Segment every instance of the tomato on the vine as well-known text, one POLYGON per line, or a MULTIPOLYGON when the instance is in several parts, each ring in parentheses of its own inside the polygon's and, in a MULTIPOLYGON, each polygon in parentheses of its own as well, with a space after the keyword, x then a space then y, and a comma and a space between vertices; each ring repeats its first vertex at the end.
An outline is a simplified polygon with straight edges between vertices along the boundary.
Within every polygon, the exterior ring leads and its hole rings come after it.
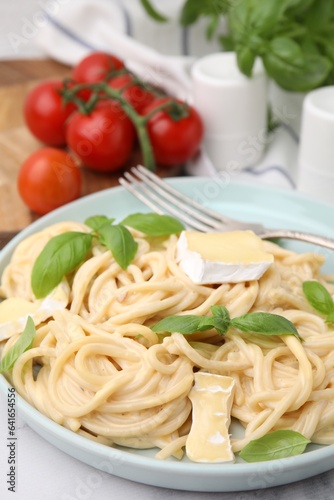
POLYGON ((171 106, 165 109, 157 111, 147 122, 148 131, 155 159, 158 164, 165 166, 172 166, 184 163, 190 159, 198 152, 203 136, 204 129, 202 121, 198 113, 195 108, 184 103, 186 110, 186 116, 180 116, 178 112, 174 113, 173 106, 173 99, 167 97, 156 99, 143 110, 142 114, 146 115, 151 112, 163 103, 170 102, 171 106))
POLYGON ((125 99, 132 105, 135 110, 139 113, 154 100, 154 94, 150 92, 140 85, 135 83, 133 76, 129 73, 124 73, 126 74, 121 74, 114 77, 109 80, 108 83, 112 88, 116 89, 120 89, 124 88, 122 94, 125 99))
POLYGON ((71 150, 82 162, 86 166, 99 171, 113 171, 122 167, 128 159, 132 151, 135 136, 134 127, 130 120, 117 102, 113 100, 107 100, 105 101, 100 101, 92 111, 88 114, 82 114, 78 111, 74 113, 68 123, 67 130, 67 142, 71 150))
POLYGON ((95 83, 104 80, 112 71, 122 69, 124 65, 123 61, 111 54, 103 52, 93 52, 85 57, 73 68, 71 76, 74 81, 80 83, 95 83))
POLYGON ((63 83, 59 80, 48 80, 39 84, 30 91, 25 99, 24 108, 24 115, 26 123, 29 129, 34 136, 45 144, 52 146, 61 146, 66 143, 65 134, 65 125, 68 118, 77 107, 72 103, 64 104, 60 92, 63 88, 63 83))
POLYGON ((17 184, 19 193, 22 199, 29 208, 41 215, 45 214, 67 203, 76 199, 80 196, 82 180, 81 172, 74 160, 69 154, 62 150, 54 148, 43 148, 36 151, 29 156, 22 165, 18 175, 17 184))

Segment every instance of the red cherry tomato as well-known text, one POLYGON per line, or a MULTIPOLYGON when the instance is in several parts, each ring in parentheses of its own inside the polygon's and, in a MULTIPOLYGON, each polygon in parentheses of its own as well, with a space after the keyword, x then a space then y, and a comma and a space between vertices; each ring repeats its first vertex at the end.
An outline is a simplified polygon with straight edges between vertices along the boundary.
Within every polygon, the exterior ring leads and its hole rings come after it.
POLYGON ((65 204, 78 198, 81 192, 81 184, 82 178, 80 170, 69 154, 62 150, 54 148, 42 148, 29 156, 22 165, 18 175, 17 183, 20 196, 29 208, 41 215, 45 214, 65 204))
POLYGON ((72 79, 79 83, 95 83, 104 80, 113 70, 117 70, 124 67, 123 61, 112 55, 104 52, 93 52, 81 60, 72 70, 72 79))
POLYGON ((90 114, 86 115, 76 112, 72 115, 67 128, 67 141, 70 148, 73 152, 82 162, 86 166, 99 171, 113 171, 122 167, 128 159, 132 151, 135 135, 133 124, 115 100, 100 101, 95 108, 90 114))
MULTIPOLYGON (((152 147, 156 162, 161 165, 166 166, 172 166, 181 164, 187 161, 197 153, 203 137, 203 123, 198 113, 192 106, 188 106, 188 116, 174 119, 168 114, 168 110, 161 110, 156 112, 149 120, 147 125, 152 147)), ((147 115, 159 105, 166 102, 173 101, 171 98, 161 98, 155 100, 148 106, 144 109, 142 114, 147 115)))
POLYGON ((66 143, 65 134, 65 125, 66 121, 70 115, 76 108, 74 104, 70 103, 65 105, 59 92, 63 87, 61 80, 49 80, 39 84, 28 93, 24 105, 24 115, 27 126, 33 135, 38 139, 46 144, 54 146, 61 146, 66 143))
POLYGON ((109 80, 108 84, 115 89, 120 89, 124 88, 124 91, 122 93, 123 97, 132 105, 135 110, 139 113, 154 100, 154 95, 141 86, 135 83, 131 84, 133 82, 133 78, 131 74, 121 74, 123 75, 118 75, 109 80))

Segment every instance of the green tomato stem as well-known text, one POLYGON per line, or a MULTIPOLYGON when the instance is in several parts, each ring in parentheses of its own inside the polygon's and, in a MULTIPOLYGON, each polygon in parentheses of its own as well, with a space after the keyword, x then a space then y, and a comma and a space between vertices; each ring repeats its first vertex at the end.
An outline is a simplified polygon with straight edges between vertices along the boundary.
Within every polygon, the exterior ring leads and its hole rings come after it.
POLYGON ((132 122, 136 129, 137 134, 142 154, 144 166, 150 170, 154 171, 156 168, 155 160, 146 124, 146 122, 141 115, 139 115, 133 107, 128 102, 122 95, 123 88, 120 90, 114 89, 107 84, 105 82, 98 84, 100 89, 108 96, 118 101, 122 107, 122 108, 132 122))
POLYGON ((93 90, 96 96, 100 92, 117 101, 132 122, 136 130, 143 158, 143 165, 150 170, 154 171, 156 168, 155 160, 146 124, 147 120, 136 112, 136 111, 126 100, 122 95, 123 89, 118 90, 111 87, 105 82, 93 84, 79 84, 70 88, 66 87, 62 94, 66 101, 72 101, 77 105, 80 112, 87 114, 91 112, 97 101, 85 103, 77 97, 78 92, 88 89, 93 90))
MULTIPOLYGON (((65 86, 65 88, 61 93, 66 103, 70 101, 75 103, 81 113, 86 114, 91 113, 99 99, 101 94, 117 101, 132 122, 136 130, 142 154, 144 166, 153 172, 156 168, 156 164, 147 125, 149 120, 159 111, 171 106, 171 101, 169 100, 158 105, 151 111, 144 116, 138 114, 134 108, 123 96, 124 87, 120 89, 114 89, 105 81, 94 84, 78 84, 71 87, 65 86), (79 91, 91 89, 93 92, 92 96, 88 102, 84 102, 78 95, 79 91)), ((172 106, 174 103, 175 109, 170 112, 172 119, 177 120, 188 115, 188 106, 184 103, 179 103, 172 100, 172 106)))

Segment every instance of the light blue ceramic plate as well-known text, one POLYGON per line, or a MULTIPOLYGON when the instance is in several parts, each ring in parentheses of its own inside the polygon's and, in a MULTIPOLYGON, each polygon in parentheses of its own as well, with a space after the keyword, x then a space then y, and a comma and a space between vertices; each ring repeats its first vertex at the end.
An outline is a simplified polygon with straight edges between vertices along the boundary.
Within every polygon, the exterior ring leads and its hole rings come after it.
MULTIPOLYGON (((233 464, 222 465, 192 463, 186 459, 179 461, 173 459, 162 461, 154 460, 154 450, 138 451, 127 449, 117 449, 94 443, 58 425, 41 414, 19 397, 17 402, 19 414, 35 431, 52 444, 73 457, 96 468, 127 479, 150 485, 185 490, 215 492, 241 491, 276 486, 304 479, 324 472, 334 468, 334 446, 311 446, 303 455, 269 462, 245 463, 240 460, 233 464)), ((227 215, 247 221, 257 221, 274 228, 287 228, 308 231, 334 237, 334 207, 321 204, 289 191, 283 191, 265 187, 257 187, 205 178, 180 178, 167 181, 181 191, 206 205, 227 215)), ((0 254, 0 273, 2 272, 18 242, 29 235, 51 224, 65 220, 83 221, 90 215, 103 214, 120 219, 131 213, 149 211, 119 186, 81 199, 62 208, 38 220, 23 231, 6 246, 0 254)), ((326 272, 334 272, 334 252, 300 243, 289 242, 285 245, 298 251, 315 250, 325 255, 327 260, 325 267, 326 272)), ((0 377, 0 391, 7 395, 8 384, 4 377, 0 377)), ((231 433, 239 433, 240 429, 234 425, 231 433)))

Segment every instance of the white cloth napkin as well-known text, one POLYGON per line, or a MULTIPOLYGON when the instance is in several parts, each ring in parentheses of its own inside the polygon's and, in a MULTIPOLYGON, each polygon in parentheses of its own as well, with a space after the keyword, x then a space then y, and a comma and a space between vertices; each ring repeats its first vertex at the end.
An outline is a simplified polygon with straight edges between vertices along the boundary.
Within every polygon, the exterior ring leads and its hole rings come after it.
POLYGON ((255 166, 251 166, 241 169, 236 169, 230 172, 218 171, 203 150, 192 162, 187 165, 186 172, 191 175, 217 177, 221 178, 228 182, 239 181, 276 187, 286 189, 296 189, 297 179, 297 174, 296 170, 298 150, 298 140, 293 132, 287 127, 280 125, 277 129, 268 136, 268 143, 260 163, 255 166))

